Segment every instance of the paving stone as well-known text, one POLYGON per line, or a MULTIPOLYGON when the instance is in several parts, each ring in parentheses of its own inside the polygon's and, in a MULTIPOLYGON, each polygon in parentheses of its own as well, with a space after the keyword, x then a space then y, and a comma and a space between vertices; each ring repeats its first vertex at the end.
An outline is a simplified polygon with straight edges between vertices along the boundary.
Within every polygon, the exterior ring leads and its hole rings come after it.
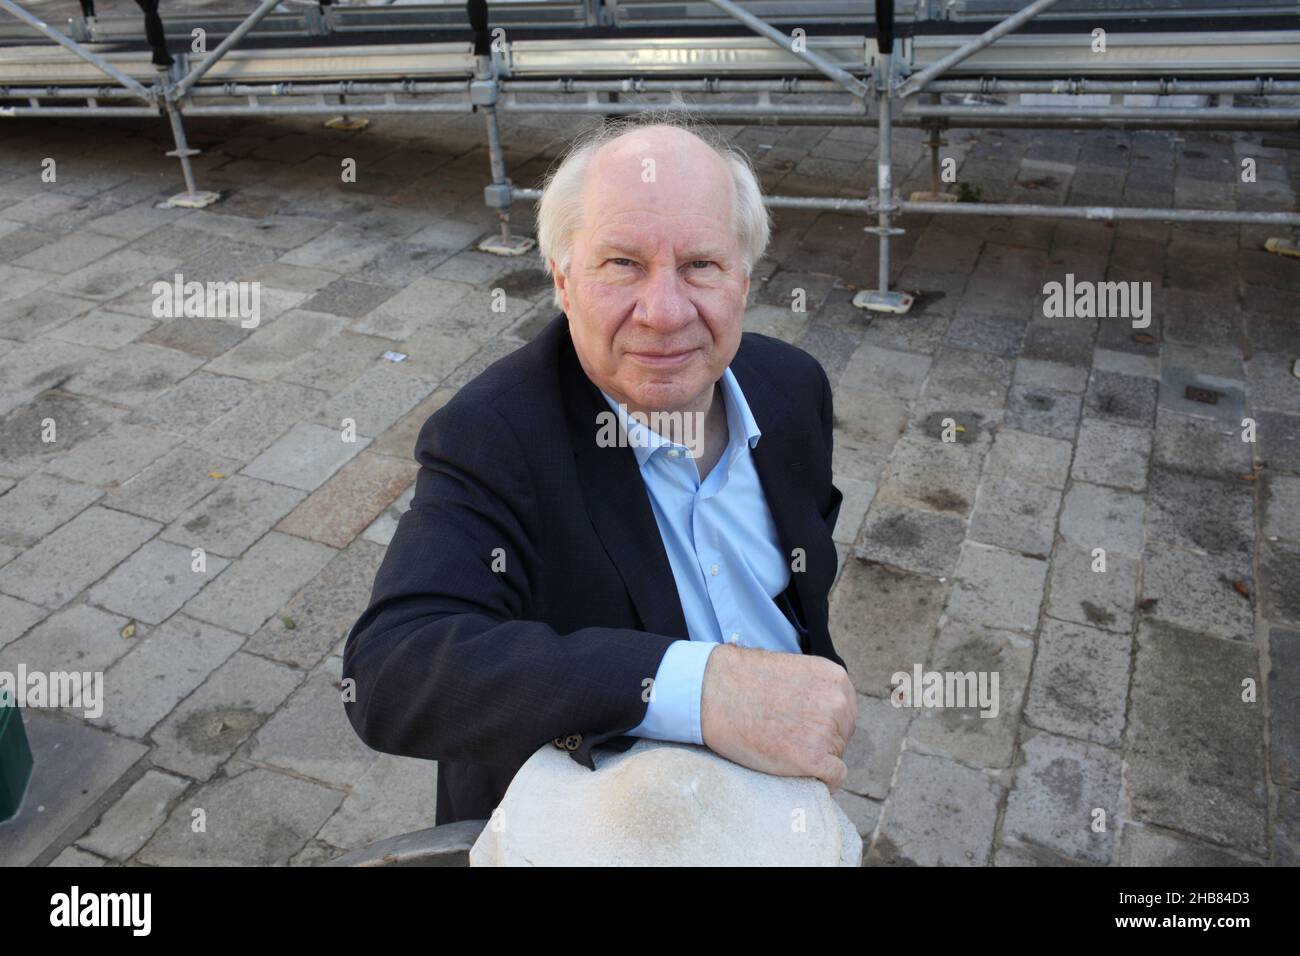
POLYGON ((436 796, 436 762, 382 754, 354 784, 351 792, 318 834, 318 838, 336 847, 355 849, 398 834, 426 829, 433 825, 436 796))
POLYGON ((75 481, 107 488, 122 484, 174 448, 181 440, 176 436, 156 429, 118 421, 110 425, 99 434, 80 442, 44 466, 44 472, 75 481))
POLYGON ((188 548, 200 547, 212 554, 234 557, 242 554, 259 538, 304 498, 304 492, 240 475, 235 475, 224 481, 220 488, 180 516, 159 534, 161 538, 184 545, 188 548))
POLYGON ((842 476, 835 476, 834 483, 841 491, 843 498, 833 535, 833 539, 836 543, 851 546, 856 540, 868 509, 876 493, 877 485, 873 482, 866 482, 842 476))
POLYGON ((76 842, 78 846, 109 859, 125 862, 153 835, 166 819, 168 806, 189 788, 190 781, 155 770, 149 770, 104 814, 92 830, 76 842))
POLYGON ((1014 364, 1010 359, 990 354, 946 346, 939 351, 933 362, 923 394, 928 399, 969 405, 974 407, 1003 408, 1007 406, 1007 392, 1014 364))
POLYGON ((47 616, 48 610, 6 595, 0 594, 0 650, 23 635, 47 616))
POLYGON ((864 846, 868 845, 877 826, 883 806, 880 802, 860 796, 850 791, 840 789, 831 795, 836 804, 843 810, 863 840, 864 846))
POLYGON ((455 394, 454 390, 447 388, 441 388, 426 398, 413 408, 368 446, 367 451, 400 459, 413 459, 418 437, 423 426, 432 415, 446 404, 455 394))
MULTIPOLYGON (((94 308, 93 302, 47 289, 39 289, 19 296, 12 290, 7 290, 7 297, 0 305, 0 325, 5 329, 5 337, 16 340, 27 340, 46 335, 52 336, 59 328, 94 308)), ((94 344, 74 338, 70 343, 85 347, 94 344)))
POLYGON ((236 652, 217 668, 197 690, 173 711, 150 735, 156 744, 152 756, 154 764, 198 780, 208 780, 235 751, 287 698, 306 676, 303 672, 242 652, 236 652))
POLYGON ((995 852, 993 866, 998 867, 1088 867, 1094 864, 1064 856, 1051 850, 1029 844, 1008 843, 997 848, 995 852))
POLYGON ((892 691, 891 676, 898 671, 909 671, 915 662, 927 660, 943 606, 947 585, 920 575, 904 573, 858 560, 846 561, 838 583, 829 597, 830 633, 858 694, 887 699, 892 691))
POLYGON ((313 493, 276 526, 278 530, 320 542, 335 548, 343 548, 366 528, 374 518, 414 480, 418 467, 415 463, 374 455, 366 452, 349 462, 332 478, 313 493))
POLYGON ((1128 633, 1116 634, 1090 627, 1047 619, 1039 632, 1037 652, 1024 713, 1026 723, 1039 729, 1116 748, 1121 745, 1129 680, 1131 641, 1128 633))
POLYGON ((1158 467, 1229 480, 1239 480, 1238 475, 1253 474, 1252 453, 1255 446, 1241 440, 1242 430, 1239 426, 1178 414, 1162 408, 1158 410, 1153 449, 1153 463, 1158 467))
POLYGON ((1268 676, 1269 718, 1269 746, 1272 780, 1279 785, 1295 789, 1300 788, 1300 700, 1295 691, 1300 684, 1300 630, 1272 627, 1269 632, 1269 656, 1271 664, 1268 676))
MULTIPOLYGON (((1060 320, 1051 319, 1044 322, 1038 321, 1031 323, 1026 330, 1020 355, 1022 360, 1029 359, 1086 369, 1090 365, 1093 352, 1092 328, 1090 324, 1064 326, 1057 324, 1060 320)), ((1032 383, 1037 387, 1047 386, 1064 391, 1082 391, 1081 387, 1077 389, 1066 389, 1047 383, 1032 383)))
POLYGON ((363 336, 345 330, 330 338, 322 347, 304 353, 279 374, 278 379, 327 392, 331 392, 356 380, 361 374, 374 367, 385 353, 393 350, 393 341, 375 336, 363 336))
POLYGON ((969 536, 972 540, 1013 551, 1040 555, 1045 559, 1051 552, 1055 535, 1056 519, 1061 500, 1059 491, 1009 478, 990 476, 982 480, 970 521, 969 536))
POLYGON ((348 278, 340 278, 319 291, 302 305, 304 309, 354 318, 358 318, 367 314, 398 292, 396 287, 363 282, 348 278))
POLYGON ((258 763, 280 767, 309 778, 340 786, 351 786, 370 768, 379 755, 361 742, 347 718, 337 685, 341 678, 341 660, 331 657, 311 674, 309 678, 259 731, 247 747, 249 759, 258 763))
MULTIPOLYGON (((361 535, 363 539, 385 547, 391 542, 401 517, 411 507, 415 486, 414 481, 371 523, 361 535)), ((835 483, 842 491, 849 506, 849 511, 842 506, 838 519, 836 537, 837 550, 847 553, 855 539, 865 514, 865 509, 856 517, 852 517, 855 501, 850 499, 851 494, 858 496, 851 484, 864 484, 850 479, 837 478, 835 483), (855 527, 851 540, 846 532, 842 533, 838 529, 846 528, 849 524, 855 527)), ((871 493, 874 494, 874 485, 870 485, 871 493)), ((841 554, 841 565, 845 558, 841 554)))
POLYGON ((196 434, 218 417, 234 408, 257 391, 256 386, 244 379, 217 375, 201 370, 187 377, 169 390, 133 412, 126 421, 131 424, 149 426, 161 430, 188 437, 196 434))
POLYGON ((130 737, 143 737, 181 701, 192 693, 221 663, 238 649, 243 640, 238 634, 177 614, 136 641, 130 653, 117 661, 104 675, 105 698, 103 708, 103 722, 115 732, 130 737))
POLYGON ((1165 341, 1160 348, 1160 364, 1163 369, 1178 369, 1190 375, 1206 375, 1228 380, 1233 388, 1240 392, 1244 383, 1244 373, 1241 353, 1233 346, 1230 351, 1215 351, 1165 341))
POLYGON ((340 428, 345 420, 351 420, 358 434, 373 438, 389 428, 407 412, 432 393, 436 387, 435 382, 415 376, 403 363, 382 362, 364 373, 350 385, 344 388, 317 409, 311 421, 328 428, 340 428))
POLYGON ((1244 386, 1242 382, 1163 363, 1159 394, 1160 408, 1195 417, 1211 418, 1228 425, 1239 425, 1245 410, 1244 386), (1187 398, 1187 388, 1213 393, 1217 396, 1213 405, 1187 398))
POLYGON ((1259 678, 1255 648, 1199 635, 1149 621, 1139 625, 1126 752, 1128 791, 1134 819, 1159 825, 1261 856, 1266 850, 1266 800, 1262 710, 1257 703, 1243 703, 1242 680, 1259 678))
POLYGON ((1278 790, 1276 810, 1271 819, 1272 825, 1273 861, 1278 866, 1295 866, 1300 864, 1300 792, 1293 790, 1278 790))
POLYGON ((880 482, 876 496, 877 504, 905 508, 917 508, 962 516, 968 515, 973 505, 979 482, 978 454, 956 442, 948 443, 913 437, 905 437, 899 441, 880 482))
POLYGON ((293 309, 265 327, 258 328, 238 345, 208 363, 207 370, 213 373, 270 382, 290 368, 305 353, 318 348, 342 330, 347 320, 343 317, 300 309, 293 309))
POLYGON ((966 622, 991 628, 1030 632, 1035 628, 1044 591, 1048 562, 967 541, 962 546, 960 559, 954 573, 958 583, 952 590, 947 609, 950 616, 966 622))
POLYGON ((989 863, 1001 789, 994 780, 981 771, 968 768, 939 757, 904 753, 901 759, 897 782, 885 804, 876 841, 868 862, 928 866, 981 866, 989 863))
POLYGON ((225 476, 233 473, 240 466, 238 461, 182 444, 107 494, 102 502, 111 508, 168 523, 219 487, 225 476))
POLYGON ((1300 477, 1265 472, 1260 478, 1261 530, 1265 537, 1300 542, 1300 477))
POLYGON ((82 723, 28 708, 19 709, 36 767, 17 815, 0 828, 0 866, 29 866, 60 840, 65 830, 91 809, 147 752, 146 746, 93 728, 82 723))
POLYGON ((227 567, 229 562, 215 555, 207 556, 205 571, 194 571, 194 558, 189 548, 155 539, 146 544, 89 591, 88 600, 107 609, 150 624, 160 624, 227 567))
POLYGON ((1148 601, 1154 598, 1156 602, 1147 613, 1151 617, 1195 631, 1246 642, 1252 639, 1254 583, 1248 565, 1237 565, 1220 556, 1204 556, 1185 551, 1177 551, 1161 545, 1149 545, 1143 557, 1143 600, 1148 601), (1246 598, 1234 589, 1232 581, 1240 581, 1253 598, 1246 598))
POLYGON ((1050 574, 1047 612, 1051 617, 1108 630, 1127 633, 1131 629, 1137 601, 1138 561, 1119 552, 1107 552, 1104 571, 1094 569, 1096 559, 1091 548, 1082 548, 1066 543, 1058 547, 1050 574))
POLYGON ((0 498, 0 542, 22 548, 31 547, 56 528, 69 520, 102 497, 102 492, 95 488, 49 475, 39 473, 30 476, 19 483, 0 498))
POLYGON ((1300 624, 1300 544, 1280 542, 1264 542, 1260 548, 1259 558, 1260 576, 1260 595, 1264 613, 1272 621, 1300 624))
POLYGON ((250 638, 244 649, 265 657, 306 668, 315 667, 326 654, 344 639, 370 600, 370 589, 384 556, 384 548, 369 541, 355 541, 341 552, 314 577, 273 617, 250 638), (292 628, 286 625, 285 618, 293 623, 292 628))
POLYGON ((112 664, 132 649, 151 629, 141 626, 133 639, 125 639, 120 635, 130 619, 84 604, 76 604, 52 614, 34 627, 24 636, 0 650, 0 666, 14 673, 20 663, 30 671, 69 671, 86 672, 107 671, 112 664))
POLYGON ((862 344, 852 355, 841 376, 841 382, 845 385, 876 391, 899 398, 915 399, 921 392, 931 361, 928 357, 907 352, 883 348, 870 344, 862 344))
POLYGON ((1009 428, 999 429, 985 464, 985 475, 1008 478, 1056 489, 1064 488, 1069 471, 1072 448, 1067 442, 1009 428))
POLYGON ((158 325, 158 320, 136 316, 130 316, 101 309, 96 309, 88 314, 64 323, 49 330, 46 334, 53 339, 109 350, 118 349, 136 340, 158 325))
POLYGON ((864 390, 841 385, 834 393, 834 415, 833 472, 868 481, 875 481, 909 419, 907 402, 864 390))
POLYGON ((1157 383, 1151 379, 1114 372, 1094 369, 1091 374, 1089 384, 1084 403, 1084 414, 1092 417, 1147 427, 1153 427, 1157 401, 1157 383))
POLYGON ((165 824, 136 856, 139 862, 153 866, 200 865, 213 866, 266 866, 286 864, 337 809, 346 795, 341 791, 265 769, 252 769, 231 778, 220 778, 201 787, 178 804, 165 824), (202 810, 204 832, 194 832, 195 810, 202 810))
POLYGON ((1017 771, 1015 783, 1009 794, 1001 830, 1006 838, 1049 848, 1070 857, 1102 864, 1111 862, 1119 820, 1121 761, 1118 753, 1099 746, 1046 733, 1036 733, 1022 741, 1023 763, 1017 771), (1105 832, 1095 832, 1093 828, 1097 809, 1105 810, 1105 832))
POLYGON ((124 245, 124 240, 85 231, 78 231, 62 237, 12 261, 12 265, 63 275, 85 266, 124 245))
POLYGON ((1148 539, 1231 559, 1235 563, 1250 561, 1255 540, 1253 497, 1249 483, 1224 481, 1159 469, 1152 469, 1145 522, 1148 539))
POLYGON ((842 757, 849 771, 844 783, 844 789, 855 794, 883 800, 888 794, 903 740, 914 714, 911 710, 894 706, 887 700, 858 694, 858 715, 854 732, 842 757))
POLYGON ((1006 423, 1008 427, 1056 439, 1073 440, 1078 426, 1082 396, 1035 386, 1031 388, 1017 385, 1010 388, 1007 399, 1006 423))
POLYGON ((324 392, 287 383, 274 382, 257 385, 255 392, 230 411, 220 416, 187 443, 210 453, 243 461, 251 460, 312 411, 325 396, 324 392))
POLYGON ((869 510, 855 548, 855 554, 859 559, 875 561, 933 576, 951 575, 956 566, 958 549, 965 536, 965 522, 955 515, 889 505, 881 502, 878 497, 869 510))
POLYGON ((918 709, 908 732, 908 750, 945 756, 964 764, 989 768, 1007 767, 1011 764, 1025 691, 1028 684, 1034 644, 1027 636, 969 625, 959 621, 949 621, 942 626, 926 670, 950 673, 983 675, 989 692, 997 690, 991 706, 986 706, 968 689, 966 707, 959 708, 947 701, 951 706, 918 709), (997 688, 992 685, 992 675, 997 675, 997 688))
POLYGON ((1159 360, 1157 356, 1120 352, 1098 347, 1094 352, 1092 365, 1094 372, 1101 371, 1119 374, 1130 377, 1141 377, 1159 380, 1159 360))
POLYGON ((365 449, 371 439, 359 435, 352 441, 344 441, 341 431, 309 423, 303 423, 295 426, 243 469, 242 474, 310 492, 323 484, 348 461, 365 449))
MULTIPOLYGON (((441 381, 449 376, 473 357, 479 349, 480 342, 461 335, 451 335, 435 328, 425 328, 415 332, 402 343, 400 351, 408 356, 401 364, 409 374, 427 382, 441 381)), ((552 316, 544 312, 549 320, 552 316)))
POLYGON ((74 868, 101 867, 108 866, 108 862, 92 854, 83 851, 74 846, 69 846, 47 865, 51 867, 70 867, 74 868))
POLYGON ((1261 412, 1255 416, 1257 423, 1256 435, 1259 455, 1270 469, 1300 472, 1300 415, 1286 415, 1274 412, 1261 412))
POLYGON ((997 314, 986 314, 962 307, 948 327, 945 337, 946 344, 959 348, 1012 358, 1018 355, 1028 325, 1027 321, 1007 318, 997 314))
MULTIPOLYGON (((474 287, 464 282, 426 276, 418 279, 350 325, 351 331, 404 341, 422 328, 435 328, 447 331, 453 313, 470 309, 474 287)), ((473 337, 481 339, 486 335, 481 333, 473 337)))
POLYGON ((1089 375, 1088 368, 1081 366, 1074 366, 1048 360, 1021 357, 1016 361, 1011 384, 1033 390, 1042 388, 1069 393, 1081 393, 1086 389, 1089 375))
POLYGON ((271 530, 260 539, 202 592, 185 605, 184 613, 245 635, 252 634, 300 588, 325 566, 336 553, 333 549, 271 530))
POLYGON ((1112 554, 1139 556, 1143 546, 1143 523, 1147 505, 1144 496, 1076 480, 1066 494, 1061 516, 1060 531, 1062 537, 1090 552, 1095 548, 1104 548, 1109 559, 1112 554))
POLYGON ((115 298, 173 269, 181 260, 168 255, 158 254, 147 255, 130 248, 124 248, 108 255, 87 266, 67 274, 52 286, 55 290, 99 302, 115 298))
MULTIPOLYGON (((940 347, 952 316, 940 311, 941 303, 931 303, 918 315, 915 307, 907 316, 891 317, 883 315, 873 317, 871 323, 863 333, 863 342, 884 348, 908 351, 932 356, 940 347)), ((827 307, 818 314, 818 318, 848 312, 848 318, 860 325, 862 311, 853 307, 828 303, 827 307)))
POLYGON ((1000 409, 978 409, 956 406, 937 400, 923 399, 913 402, 912 417, 904 434, 905 438, 923 437, 934 443, 941 443, 951 451, 970 452, 959 456, 973 472, 978 472, 981 461, 993 443, 993 437, 1001 422, 1004 412, 1000 409))
POLYGON ((1297 357, 1295 353, 1287 354, 1260 353, 1254 355, 1246 364, 1247 391, 1251 408, 1288 411, 1300 408, 1300 379, 1293 374, 1292 370, 1297 357))
POLYGON ((56 388, 75 376, 83 367, 100 359, 105 353, 78 345, 53 341, 27 343, 14 347, 0 359, 0 415, 5 415, 28 402, 47 389, 56 388))
POLYGON ((0 590, 31 603, 53 608, 62 607, 85 588, 102 576, 156 533, 159 528, 157 523, 94 505, 53 532, 0 570, 0 590))
POLYGON ((248 274, 248 280, 260 282, 264 289, 271 288, 305 294, 314 292, 336 280, 339 276, 336 272, 293 265, 276 260, 248 274))
POLYGON ((1153 433, 1148 429, 1136 428, 1096 419, 1085 419, 1080 427, 1071 476, 1078 480, 1136 491, 1144 491, 1147 481, 1146 475, 1153 433))
POLYGON ((1134 823, 1124 823, 1121 833, 1118 865, 1130 867, 1233 867, 1259 865, 1259 861, 1228 852, 1221 848, 1196 841, 1176 833, 1134 823))

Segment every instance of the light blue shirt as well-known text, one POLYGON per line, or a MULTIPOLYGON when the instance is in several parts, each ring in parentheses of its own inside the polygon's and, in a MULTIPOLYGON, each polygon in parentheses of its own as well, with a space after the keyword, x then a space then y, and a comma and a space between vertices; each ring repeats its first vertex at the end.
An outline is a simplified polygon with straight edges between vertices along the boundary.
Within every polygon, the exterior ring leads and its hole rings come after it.
MULTIPOLYGON (((606 393, 601 393, 619 418, 638 463, 675 580, 690 639, 673 642, 660 662, 643 722, 627 734, 655 739, 703 744, 700 715, 703 678, 709 654, 724 640, 746 647, 802 653, 797 631, 773 600, 788 587, 791 571, 750 452, 762 435, 730 367, 721 378, 728 430, 728 447, 702 484, 695 461, 686 446, 674 443, 632 418, 606 393)), ((703 442, 703 436, 685 436, 689 440, 703 442)))

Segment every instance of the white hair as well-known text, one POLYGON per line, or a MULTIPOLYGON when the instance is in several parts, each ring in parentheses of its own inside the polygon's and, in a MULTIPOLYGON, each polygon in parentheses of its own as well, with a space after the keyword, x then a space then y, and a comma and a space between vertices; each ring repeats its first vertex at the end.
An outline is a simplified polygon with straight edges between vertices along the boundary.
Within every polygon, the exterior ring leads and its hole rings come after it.
POLYGON ((560 274, 567 274, 571 264, 574 234, 582 222, 582 193, 586 171, 591 159, 599 149, 616 139, 636 131, 665 126, 681 129, 695 136, 711 148, 727 163, 734 185, 733 228, 737 237, 745 274, 749 275, 767 247, 771 230, 770 219, 753 166, 745 154, 731 145, 715 128, 680 112, 651 110, 632 117, 623 117, 585 131, 577 137, 546 179, 536 213, 538 247, 546 271, 552 278, 554 304, 563 307, 555 286, 550 260, 557 262, 560 274))

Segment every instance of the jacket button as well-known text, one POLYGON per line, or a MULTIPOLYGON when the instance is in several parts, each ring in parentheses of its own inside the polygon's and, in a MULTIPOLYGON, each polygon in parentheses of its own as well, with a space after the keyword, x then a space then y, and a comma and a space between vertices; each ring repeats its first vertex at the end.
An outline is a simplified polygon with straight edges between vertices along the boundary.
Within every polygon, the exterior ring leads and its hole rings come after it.
POLYGON ((563 747, 570 752, 579 748, 583 737, 579 734, 571 734, 564 738, 563 747))
POLYGON ((563 738, 559 737, 555 737, 552 742, 554 747, 558 749, 566 749, 563 738))

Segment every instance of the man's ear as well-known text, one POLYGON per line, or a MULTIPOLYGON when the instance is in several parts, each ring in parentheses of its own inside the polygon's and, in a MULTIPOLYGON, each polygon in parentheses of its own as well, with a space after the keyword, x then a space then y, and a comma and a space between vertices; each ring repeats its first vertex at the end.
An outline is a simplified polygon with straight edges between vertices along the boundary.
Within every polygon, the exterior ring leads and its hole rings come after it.
POLYGON ((569 306, 569 301, 567 285, 567 278, 560 270, 558 265, 554 259, 548 259, 548 262, 552 276, 555 290, 560 299, 562 309, 567 315, 569 306))

